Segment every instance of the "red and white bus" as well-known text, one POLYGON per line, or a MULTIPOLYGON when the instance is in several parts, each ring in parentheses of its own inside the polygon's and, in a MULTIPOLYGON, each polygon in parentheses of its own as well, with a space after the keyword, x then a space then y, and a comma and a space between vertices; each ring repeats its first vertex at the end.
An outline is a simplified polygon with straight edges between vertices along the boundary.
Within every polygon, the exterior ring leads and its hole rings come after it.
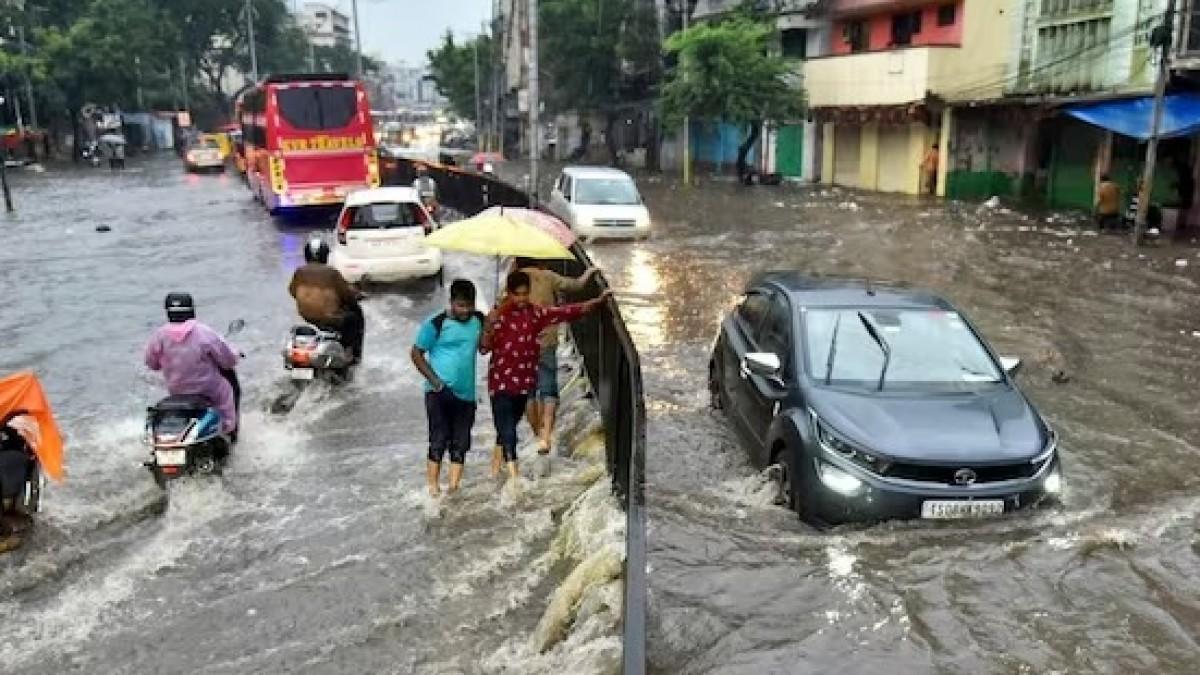
POLYGON ((367 96, 363 84, 344 75, 272 75, 241 98, 240 114, 247 165, 246 177, 250 189, 272 214, 286 208, 342 204, 349 193, 360 188, 377 187, 380 183, 378 162, 367 96))

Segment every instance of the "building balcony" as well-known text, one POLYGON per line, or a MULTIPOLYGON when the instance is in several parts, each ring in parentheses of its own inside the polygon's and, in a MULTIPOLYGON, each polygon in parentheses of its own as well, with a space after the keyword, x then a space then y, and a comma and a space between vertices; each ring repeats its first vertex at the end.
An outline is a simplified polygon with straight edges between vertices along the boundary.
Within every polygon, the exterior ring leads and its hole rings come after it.
POLYGON ((851 106, 895 105, 924 100, 928 93, 939 93, 963 66, 961 49, 957 47, 928 46, 813 58, 804 63, 804 84, 806 88, 808 105, 813 108, 851 106))

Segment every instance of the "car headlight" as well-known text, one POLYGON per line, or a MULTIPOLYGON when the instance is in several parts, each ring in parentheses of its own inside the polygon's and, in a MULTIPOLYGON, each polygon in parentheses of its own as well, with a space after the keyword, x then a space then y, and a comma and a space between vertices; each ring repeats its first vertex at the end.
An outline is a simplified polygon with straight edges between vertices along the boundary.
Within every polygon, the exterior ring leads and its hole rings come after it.
POLYGON ((1063 482, 1060 470, 1055 470, 1046 477, 1043 484, 1043 488, 1047 493, 1056 495, 1062 493, 1063 482))
POLYGON ((819 443, 824 451, 848 460, 873 473, 882 474, 890 467, 890 462, 863 449, 838 436, 829 426, 814 413, 810 413, 812 418, 815 432, 819 443))
POLYGON ((855 494, 863 485, 861 480, 841 469, 821 460, 816 460, 816 466, 819 479, 825 486, 841 494, 849 496, 855 494))

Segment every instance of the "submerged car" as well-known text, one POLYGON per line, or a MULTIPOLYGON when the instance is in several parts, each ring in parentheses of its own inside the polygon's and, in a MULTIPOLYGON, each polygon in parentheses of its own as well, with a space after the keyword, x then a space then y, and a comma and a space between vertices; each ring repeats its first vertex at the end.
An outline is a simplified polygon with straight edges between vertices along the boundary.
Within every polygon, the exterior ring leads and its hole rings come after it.
POLYGON ((1020 360, 998 358, 969 321, 947 301, 928 292, 866 281, 811 278, 794 272, 774 272, 755 277, 737 308, 723 320, 711 354, 709 383, 715 406, 723 409, 758 468, 774 467, 779 502, 818 526, 897 519, 958 519, 996 516, 1057 498, 1063 487, 1056 435, 1014 383, 1020 360))
POLYGON ((554 184, 549 205, 550 210, 567 223, 578 236, 590 239, 645 238, 651 234, 650 214, 643 202, 633 178, 621 170, 602 167, 569 166, 564 169, 554 184))
POLYGON ((439 275, 442 268, 442 256, 440 250, 426 246, 424 238, 438 226, 421 202, 415 189, 407 187, 385 187, 354 191, 349 195, 337 221, 336 242, 332 249, 330 262, 350 283, 368 277, 373 281, 391 282, 439 275))

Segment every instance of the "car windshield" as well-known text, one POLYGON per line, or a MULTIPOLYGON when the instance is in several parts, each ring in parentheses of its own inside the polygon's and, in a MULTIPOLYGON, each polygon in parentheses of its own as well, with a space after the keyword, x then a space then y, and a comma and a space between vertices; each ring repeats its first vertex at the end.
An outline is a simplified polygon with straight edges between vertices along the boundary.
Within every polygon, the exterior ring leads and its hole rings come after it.
POLYGON ((205 149, 220 149, 219 143, 214 139, 209 138, 201 140, 198 144, 201 147, 205 149))
POLYGON ((580 204, 591 205, 635 205, 640 203, 639 195, 632 180, 625 178, 587 178, 589 179, 577 179, 575 201, 580 204))
POLYGON ((415 204, 410 203, 380 202, 356 207, 351 225, 351 229, 387 229, 401 227, 419 226, 423 224, 423 216, 415 204))
POLYGON ((884 349, 868 327, 868 322, 891 353, 886 370, 883 389, 914 388, 972 389, 1002 381, 1002 374, 974 333, 956 311, 870 307, 806 310, 804 317, 808 371, 814 380, 842 386, 877 388, 885 362, 884 349))

